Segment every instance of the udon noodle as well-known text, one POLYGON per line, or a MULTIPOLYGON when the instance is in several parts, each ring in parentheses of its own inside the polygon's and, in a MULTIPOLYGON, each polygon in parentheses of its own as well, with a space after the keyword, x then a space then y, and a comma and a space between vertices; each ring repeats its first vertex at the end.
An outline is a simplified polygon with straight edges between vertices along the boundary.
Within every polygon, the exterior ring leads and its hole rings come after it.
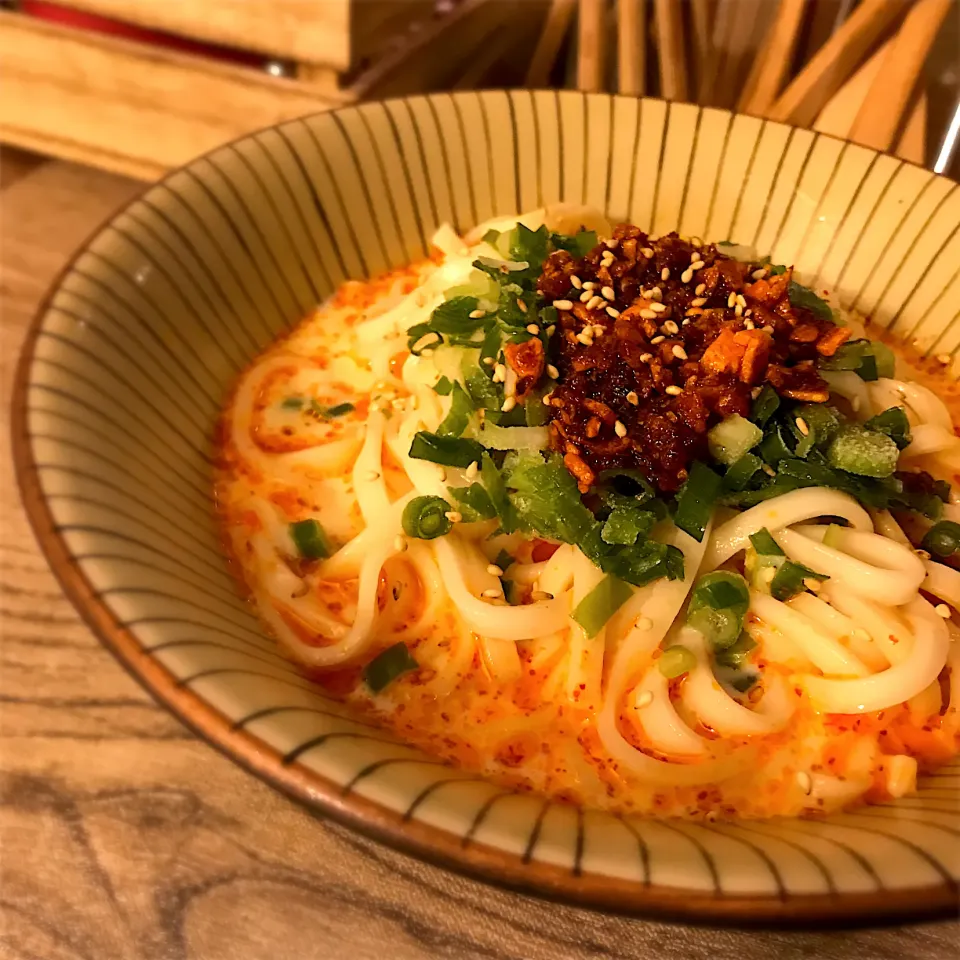
POLYGON ((595 211, 559 209, 483 226, 464 238, 441 228, 430 259, 366 282, 351 282, 251 365, 230 398, 222 423, 217 494, 227 546, 260 617, 288 655, 322 686, 419 747, 511 786, 586 805, 666 816, 768 816, 826 812, 858 802, 901 797, 914 789, 918 771, 947 761, 958 751, 960 656, 954 610, 960 608, 960 574, 951 564, 960 543, 959 510, 949 493, 960 459, 951 410, 954 387, 934 366, 865 338, 861 320, 844 316, 756 252, 612 227, 595 211))

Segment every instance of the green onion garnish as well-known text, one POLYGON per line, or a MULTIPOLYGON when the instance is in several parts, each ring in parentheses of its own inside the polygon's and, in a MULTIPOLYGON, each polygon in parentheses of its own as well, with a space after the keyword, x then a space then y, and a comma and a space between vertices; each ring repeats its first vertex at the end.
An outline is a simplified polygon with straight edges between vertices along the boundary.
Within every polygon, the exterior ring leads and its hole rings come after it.
POLYGON ((367 664, 363 671, 363 680, 372 692, 378 693, 392 682, 405 673, 418 669, 419 665, 403 642, 399 642, 383 651, 367 664))
POLYGON ((432 496, 421 496, 410 501, 404 509, 401 521, 404 532, 411 537, 428 540, 446 535, 452 528, 452 522, 445 516, 451 509, 449 504, 443 498, 432 496))
MULTIPOLYGON (((716 661, 720 665, 735 669, 741 669, 749 659, 750 655, 757 645, 748 634, 744 632, 739 637, 732 645, 716 653, 716 661)), ((738 689, 736 682, 732 684, 738 689)))
POLYGON ((322 559, 331 555, 332 550, 323 528, 317 520, 312 518, 291 523, 289 528, 291 536, 300 556, 306 559, 322 559))
POLYGON ((481 483, 476 482, 468 486, 462 487, 447 487, 448 491, 457 502, 459 509, 465 521, 470 522, 494 518, 498 513, 487 491, 481 483))
POLYGON ((831 466, 857 475, 878 478, 883 478, 892 475, 896 468, 899 455, 897 444, 887 435, 855 425, 851 425, 842 430, 832 441, 826 452, 827 459, 831 466))
POLYGON ((721 487, 721 478, 703 463, 697 461, 692 464, 687 481, 679 494, 674 522, 681 529, 700 542, 703 537, 721 487))
POLYGON ((442 396, 446 396, 450 394, 453 388, 453 382, 445 376, 441 376, 433 388, 434 392, 442 396))
POLYGON ((284 399, 281 403, 281 408, 288 410, 297 410, 302 409, 305 401, 303 397, 297 396, 292 396, 284 399))
POLYGON ((485 450, 477 441, 453 437, 446 437, 425 431, 419 431, 414 436, 409 452, 411 458, 424 460, 443 465, 465 468, 474 462, 479 462, 485 450))
POLYGON ((960 524, 945 519, 933 525, 927 532, 921 542, 921 547, 933 555, 943 558, 951 556, 960 548, 960 524))
POLYGON ((753 402, 749 419, 762 428, 780 407, 780 399, 775 390, 768 384, 764 384, 761 391, 753 402))
POLYGON ((751 534, 749 538, 754 547, 759 555, 764 556, 785 556, 784 552, 777 543, 766 527, 763 527, 754 534, 751 534))
POLYGON ((657 661, 661 673, 670 680, 693 670, 696 665, 696 658, 692 651, 682 645, 676 644, 668 647, 663 651, 657 661))
POLYGON ((723 479, 723 486, 726 490, 738 492, 745 489, 757 473, 763 466, 763 461, 756 455, 747 453, 733 464, 726 472, 723 479))
POLYGON ((812 570, 804 565, 788 560, 779 567, 770 585, 771 594, 776 599, 785 602, 806 589, 804 581, 810 579, 821 581, 829 579, 829 577, 812 570))
POLYGON ((894 441, 899 450, 903 450, 912 440, 910 425, 904 407, 892 407, 869 419, 863 424, 866 429, 884 434, 894 441))
POLYGON ((501 549, 498 554, 494 562, 501 570, 506 571, 514 562, 514 558, 505 550, 501 549))
POLYGON ((446 416, 437 428, 436 435, 446 437, 460 437, 465 430, 473 413, 474 407, 472 399, 458 382, 453 382, 452 389, 451 406, 446 416))
POLYGON ((344 402, 328 408, 325 415, 329 418, 333 418, 342 416, 348 414, 356 409, 354 404, 349 402, 344 402))
POLYGON ((742 632, 743 620, 749 606, 749 590, 743 576, 727 571, 716 571, 700 578, 693 588, 687 614, 687 623, 704 635, 715 649, 724 649, 731 646, 742 632))
POLYGON ((631 596, 633 592, 629 585, 615 577, 608 575, 598 583, 596 587, 581 600, 571 615, 589 637, 596 636, 614 614, 631 596))

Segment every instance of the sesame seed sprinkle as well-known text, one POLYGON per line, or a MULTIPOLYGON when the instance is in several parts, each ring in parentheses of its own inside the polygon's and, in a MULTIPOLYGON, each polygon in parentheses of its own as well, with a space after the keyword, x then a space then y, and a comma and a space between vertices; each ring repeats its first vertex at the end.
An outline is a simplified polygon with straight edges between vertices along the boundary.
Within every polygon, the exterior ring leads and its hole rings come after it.
POLYGON ((641 254, 647 259, 652 259, 654 256, 654 249, 647 247, 641 249, 641 254))
POLYGON ((539 326, 535 324, 531 323, 526 326, 525 330, 533 335, 538 335, 540 331, 539 326))
POLYGON ((690 282, 693 278, 693 272, 691 268, 687 268, 681 275, 681 281, 685 284, 690 282))
POLYGON ((667 281, 670 276, 670 271, 669 267, 664 267, 661 272, 660 276, 662 281, 667 281))
POLYGON ((462 514, 457 511, 445 511, 445 517, 452 523, 457 523, 462 521, 462 514))
POLYGON ((653 302, 650 306, 651 310, 658 314, 666 312, 668 308, 667 306, 660 302, 653 302))
POLYGON ((495 358, 491 356, 487 356, 489 357, 484 357, 482 362, 486 366, 493 366, 495 362, 495 358))
POLYGON ((691 307, 701 307, 707 303, 707 298, 703 297, 698 297, 691 301, 691 307))
POLYGON ((611 318, 615 319, 620 316, 620 312, 613 307, 607 307, 606 312, 611 318))
POLYGON ((753 321, 749 319, 745 319, 744 324, 744 329, 751 330, 755 329, 755 325, 753 321))
POLYGON ((621 421, 617 420, 614 425, 614 430, 617 436, 622 438, 627 435, 627 428, 621 421))
POLYGON ((508 396, 504 401, 501 407, 501 412, 509 412, 515 408, 517 402, 515 396, 508 396))
POLYGON ((950 609, 948 605, 944 603, 936 605, 935 609, 936 613, 943 619, 949 619, 951 615, 950 609))
POLYGON ((585 303, 592 299, 593 295, 591 290, 584 290, 584 292, 580 295, 579 299, 581 303, 585 303))
POLYGON ((738 302, 734 309, 735 315, 738 317, 742 317, 743 313, 743 308, 738 302))
POLYGON ((579 277, 575 275, 571 275, 569 279, 574 288, 578 289, 582 289, 583 283, 579 277))
POLYGON ((657 286, 650 289, 649 293, 648 298, 657 301, 661 301, 663 296, 661 288, 657 286))
POLYGON ((805 771, 798 771, 796 775, 796 782, 804 794, 809 796, 812 790, 812 779, 809 773, 805 771))
POLYGON ((687 360, 688 356, 685 350, 679 345, 674 345, 672 349, 673 355, 678 359, 683 360, 687 360))
POLYGON ((657 314, 651 309, 643 309, 638 313, 642 319, 648 319, 653 320, 657 319, 657 314))
POLYGON ((668 334, 675 334, 679 332, 679 328, 675 322, 676 321, 668 320, 662 325, 662 331, 668 334))
POLYGON ((701 259, 698 259, 691 264, 691 270, 698 271, 705 266, 705 262, 701 259))
POLYGON ((763 278, 766 276, 767 272, 766 268, 760 268, 752 272, 751 276, 754 280, 758 280, 763 278))
POLYGON ((664 335, 660 335, 655 337, 650 341, 651 345, 657 345, 662 342, 666 339, 664 335))
POLYGON ((601 294, 606 300, 611 301, 615 300, 616 295, 612 287, 608 286, 604 286, 601 290, 601 294))
POLYGON ((937 361, 943 365, 950 365, 952 361, 952 358, 949 354, 943 353, 936 356, 937 361))
POLYGON ((671 396, 680 396, 683 392, 683 388, 678 386, 672 385, 665 388, 665 393, 671 396))
POLYGON ((553 305, 557 310, 561 310, 568 311, 573 309, 573 303, 569 300, 564 299, 553 301, 553 305))
POLYGON ((628 403, 635 406, 639 404, 639 399, 638 394, 634 391, 629 391, 626 395, 626 399, 628 403))
POLYGON ((549 378, 554 380, 559 378, 559 372, 556 366, 552 364, 547 364, 546 369, 549 378))
POLYGON ((479 319, 486 316, 486 311, 481 309, 477 309, 469 313, 469 318, 474 319, 479 319))
POLYGON ((487 573, 493 576, 499 577, 503 576, 504 570, 495 564, 492 563, 487 565, 486 570, 487 573))
POLYGON ((801 435, 805 437, 809 435, 809 428, 805 420, 801 417, 795 418, 795 423, 801 435))
POLYGON ((472 461, 465 470, 465 475, 467 479, 472 479, 476 477, 479 471, 479 463, 476 461, 472 461))
POLYGON ((495 588, 491 588, 481 591, 481 597, 492 599, 501 597, 502 593, 501 589, 495 588))
POLYGON ((604 241, 606 246, 610 249, 615 249, 619 244, 619 240, 616 238, 610 238, 604 241))
POLYGON ((590 291, 594 290, 597 284, 593 281, 587 281, 583 283, 583 290, 590 291))
POLYGON ((644 353, 640 355, 639 360, 644 363, 649 363, 653 355, 650 353, 644 353))
POLYGON ((653 693, 649 690, 643 690, 636 695, 635 702, 635 707, 639 709, 647 706, 652 703, 654 698, 653 693))
POLYGON ((731 292, 728 297, 727 302, 727 307, 731 308, 735 306, 737 302, 737 295, 735 292, 731 292))
POLYGON ((394 549, 398 552, 403 552, 407 548, 407 544, 405 538, 401 535, 397 535, 394 539, 393 546, 394 544, 394 549))
POLYGON ((703 283, 701 283, 696 286, 695 291, 696 296, 702 296, 706 291, 706 285, 703 283))
POLYGON ((602 297, 594 295, 587 305, 587 309, 592 311, 598 309, 604 305, 604 301, 602 297))

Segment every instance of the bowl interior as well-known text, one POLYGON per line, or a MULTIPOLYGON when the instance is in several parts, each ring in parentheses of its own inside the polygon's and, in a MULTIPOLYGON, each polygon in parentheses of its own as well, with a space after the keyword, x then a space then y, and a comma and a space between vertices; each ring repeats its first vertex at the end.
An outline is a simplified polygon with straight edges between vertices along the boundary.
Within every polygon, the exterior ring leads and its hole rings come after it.
POLYGON ((109 223, 72 262, 41 312, 23 360, 17 398, 17 455, 24 498, 45 550, 71 596, 115 653, 169 706, 222 749, 289 793, 403 847, 508 883, 597 905, 731 920, 919 915, 952 910, 960 864, 960 765, 926 779, 918 797, 821 821, 686 824, 621 818, 519 795, 439 763, 349 714, 301 676, 266 637, 225 567, 211 506, 210 437, 225 392, 252 357, 349 278, 362 278, 425 256, 431 231, 445 221, 462 231, 484 220, 561 201, 590 205, 649 229, 752 244, 931 354, 953 354, 960 342, 960 191, 946 179, 871 150, 803 130, 697 106, 596 95, 523 91, 457 94, 374 103, 285 123, 225 146, 167 177, 109 223))

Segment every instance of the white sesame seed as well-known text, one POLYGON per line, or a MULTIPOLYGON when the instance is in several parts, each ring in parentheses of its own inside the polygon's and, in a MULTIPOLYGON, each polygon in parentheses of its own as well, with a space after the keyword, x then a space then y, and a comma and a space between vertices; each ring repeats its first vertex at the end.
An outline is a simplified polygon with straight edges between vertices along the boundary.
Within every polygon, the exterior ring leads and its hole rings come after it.
POLYGON ((465 475, 467 479, 474 479, 477 475, 479 471, 479 463, 476 461, 472 461, 465 470, 465 475))
POLYGON ((705 293, 706 289, 706 285, 703 283, 699 283, 695 289, 695 293, 697 296, 701 296, 705 293))
POLYGON ((545 367, 549 378, 554 379, 559 379, 559 372, 556 366, 549 364, 545 367))
POLYGON ((670 270, 668 267, 664 267, 661 272, 660 276, 662 281, 667 281, 670 276, 670 270))
POLYGON ((650 304, 650 309, 659 314, 667 311, 668 307, 660 302, 655 302, 650 304))
POLYGON ((671 396, 678 396, 683 393, 683 389, 678 386, 672 385, 665 388, 665 393, 671 396))
POLYGON ((648 293, 648 299, 659 301, 661 301, 663 296, 661 288, 657 286, 650 289, 648 293))
POLYGON ((693 278, 693 272, 691 268, 687 268, 681 275, 681 281, 685 284, 690 282, 693 278))
POLYGON ((601 294, 606 300, 611 301, 615 300, 616 296, 615 292, 612 287, 608 286, 604 286, 601 290, 601 294))
POLYGON ((735 306, 737 302, 737 295, 735 292, 731 292, 728 297, 727 302, 727 307, 731 308, 735 306))
POLYGON ((666 320, 660 329, 667 334, 675 334, 679 332, 679 328, 674 320, 666 320))
POLYGON ((582 289, 583 283, 577 275, 571 275, 569 279, 574 288, 578 289, 582 289))
POLYGON ((683 360, 687 360, 688 356, 686 352, 682 347, 678 345, 674 345, 672 349, 673 355, 678 359, 683 360))
POLYGON ((554 595, 544 591, 532 591, 530 595, 531 600, 537 602, 550 600, 554 599, 554 595))
POLYGON ((685 326, 689 324, 692 320, 688 317, 682 320, 681 326, 685 326))
POLYGON ((607 307, 606 312, 611 318, 615 319, 620 316, 620 312, 613 307, 607 307))
POLYGON ((569 300, 564 299, 553 301, 553 306, 558 310, 563 310, 570 311, 573 307, 573 303, 569 300))
POLYGON ((657 345, 662 342, 666 339, 664 335, 660 335, 655 337, 650 341, 651 345, 657 345))
POLYGON ((622 438, 627 435, 627 428, 621 421, 617 420, 614 425, 614 429, 617 436, 622 438))
POLYGON ((502 596, 502 591, 497 588, 491 588, 481 591, 481 597, 491 599, 498 598, 502 596))
POLYGON ((653 626, 653 621, 649 618, 645 616, 640 616, 635 623, 636 628, 642 631, 649 631, 653 626))
POLYGON ((538 325, 531 323, 526 326, 526 331, 533 335, 539 334, 540 330, 538 325))
POLYGON ((810 795, 812 788, 812 779, 809 773, 805 771, 798 771, 796 775, 796 782, 805 795, 810 795))
POLYGON ((366 481, 372 482, 378 480, 381 476, 380 472, 373 470, 369 470, 364 473, 363 478, 366 481))
POLYGON ((929 560, 931 556, 929 552, 918 548, 915 552, 918 557, 922 560, 929 560))
POLYGON ((819 593, 823 586, 822 582, 811 578, 806 578, 802 581, 805 588, 814 593, 819 593))
POLYGON ((753 312, 751 308, 747 308, 744 312, 744 317, 749 317, 751 316, 753 312))
POLYGON ((516 392, 516 378, 508 378, 505 383, 504 392, 506 398, 511 398, 515 396, 516 392))
POLYGON ((738 317, 742 317, 743 313, 743 307, 738 303, 734 309, 735 315, 738 317))
POLYGON ((701 307, 707 303, 707 298, 699 297, 692 300, 690 304, 693 307, 701 307))
POLYGON ((771 477, 776 477, 776 471, 770 466, 766 464, 763 464, 762 467, 764 473, 771 477))
POLYGON ((499 577, 503 576, 504 571, 500 567, 495 564, 487 564, 486 571, 487 573, 493 576, 499 577))
POLYGON ((599 309, 602 306, 604 306, 604 301, 602 297, 595 295, 587 304, 587 309, 591 311, 599 309))
POLYGON ((522 313, 526 313, 528 309, 527 305, 523 300, 518 298, 517 301, 517 306, 522 313))
POLYGON ((742 294, 737 294, 737 303, 746 310, 747 302, 745 298, 742 294))
POLYGON ((640 362, 647 363, 652 359, 653 355, 650 353, 642 353, 639 358, 640 362))
POLYGON ((641 254, 647 259, 652 259, 654 256, 654 249, 647 247, 640 249, 641 254))
POLYGON ((445 514, 446 519, 453 523, 457 523, 462 521, 462 514, 457 511, 446 511, 445 514))
POLYGON ((657 314, 651 309, 642 309, 639 313, 640 317, 644 319, 657 320, 657 314))
POLYGON ((593 339, 592 334, 586 331, 582 331, 576 338, 580 343, 586 346, 591 346, 593 343, 593 339))
POLYGON ((606 251, 602 256, 601 261, 601 266, 609 268, 615 261, 615 257, 610 251, 606 251))
POLYGON ((635 708, 642 709, 654 701, 653 693, 649 690, 643 690, 636 695, 635 702, 635 708))
POLYGON ((943 353, 936 356, 938 362, 944 365, 950 365, 952 361, 952 357, 948 354, 943 353))
POLYGON ((580 295, 579 299, 581 303, 585 303, 591 300, 593 296, 591 290, 584 290, 584 292, 580 295))
POLYGON ((690 258, 691 263, 696 262, 700 257, 698 250, 692 250, 690 258))
POLYGON ((494 357, 488 356, 489 357, 484 357, 482 361, 485 366, 493 366, 496 361, 494 357))
POLYGON ((752 272, 751 276, 753 280, 758 280, 764 278, 767 273, 767 268, 761 268, 752 272))
POLYGON ((478 319, 483 318, 486 314, 486 310, 478 309, 470 312, 469 317, 472 319, 478 319))
POLYGON ((517 402, 515 396, 508 396, 504 401, 501 407, 501 412, 509 412, 515 408, 517 402))
POLYGON ((588 281, 583 283, 583 289, 587 291, 591 291, 595 289, 597 285, 595 281, 588 281))
POLYGON ((627 402, 635 406, 639 404, 639 399, 638 394, 634 391, 629 391, 626 395, 627 402))
POLYGON ((422 336, 413 344, 412 351, 414 353, 421 352, 430 345, 440 340, 440 336, 436 333, 431 331, 422 336))
POLYGON ((394 540, 394 549, 398 552, 403 552, 407 548, 407 544, 405 538, 401 535, 397 535, 394 540))
POLYGON ((691 269, 696 272, 703 268, 706 265, 702 259, 698 259, 691 264, 691 269))
POLYGON ((609 249, 615 249, 619 244, 619 240, 615 238, 610 238, 604 241, 606 245, 609 249))
POLYGON ((556 328, 556 324, 551 324, 546 328, 546 332, 548 337, 553 336, 556 328))
MULTIPOLYGON (((437 475, 440 481, 441 482, 445 482, 447 478, 447 474, 446 470, 443 466, 437 465, 437 475)), ((418 429, 425 429, 425 425, 421 427, 418 424, 418 429)))
POLYGON ((751 330, 755 329, 755 325, 753 321, 749 319, 745 319, 744 324, 744 329, 751 330))
POLYGON ((502 363, 496 363, 494 369, 492 378, 493 382, 504 382, 506 378, 506 366, 502 363))
POLYGON ((935 610, 938 615, 944 619, 949 619, 951 615, 951 611, 948 605, 943 603, 936 605, 935 610))
POLYGON ((600 324, 594 324, 592 328, 594 337, 602 337, 605 333, 605 328, 600 324))
POLYGON ((797 417, 795 420, 795 424, 801 435, 805 437, 809 435, 809 428, 805 420, 801 417, 797 417))

